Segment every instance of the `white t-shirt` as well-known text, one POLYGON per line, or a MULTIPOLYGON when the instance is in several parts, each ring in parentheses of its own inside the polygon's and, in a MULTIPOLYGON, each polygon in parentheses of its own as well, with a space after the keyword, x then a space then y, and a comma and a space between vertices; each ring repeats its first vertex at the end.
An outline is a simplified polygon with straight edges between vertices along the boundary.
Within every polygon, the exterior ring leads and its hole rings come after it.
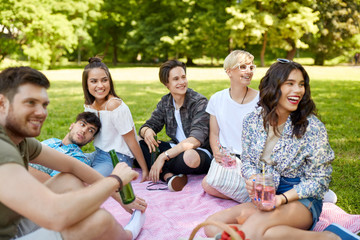
POLYGON ((259 100, 259 92, 257 95, 251 102, 244 104, 240 104, 233 100, 230 96, 229 89, 225 89, 215 93, 210 99, 207 106, 206 111, 207 112, 212 115, 215 116, 219 127, 219 138, 220 144, 224 147, 228 148, 232 148, 235 154, 241 154, 242 150, 242 145, 241 141, 243 126, 243 120, 246 115, 247 114, 255 109, 259 100))
MULTIPOLYGON (((175 101, 173 99, 174 109, 175 109, 174 113, 177 124, 176 135, 176 139, 180 142, 186 139, 187 138, 183 130, 183 128, 181 120, 180 110, 178 109, 176 109, 175 101)), ((206 149, 198 147, 200 148, 196 148, 203 151, 211 158, 212 158, 212 156, 210 152, 206 149)), ((171 148, 177 145, 173 143, 170 143, 171 148)))
POLYGON ((122 101, 121 105, 112 111, 104 110, 98 111, 89 107, 85 105, 85 111, 95 113, 100 118, 102 126, 99 132, 95 137, 94 142, 94 146, 99 148, 102 150, 107 152, 113 149, 117 152, 121 153, 134 158, 132 153, 122 136, 131 131, 135 131, 136 132, 132 116, 130 110, 126 104, 122 101))

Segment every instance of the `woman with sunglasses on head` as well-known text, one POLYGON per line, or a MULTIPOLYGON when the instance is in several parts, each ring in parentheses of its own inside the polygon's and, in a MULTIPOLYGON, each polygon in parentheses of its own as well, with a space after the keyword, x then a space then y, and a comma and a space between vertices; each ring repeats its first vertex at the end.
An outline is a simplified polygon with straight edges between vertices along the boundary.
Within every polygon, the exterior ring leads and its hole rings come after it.
MULTIPOLYGON (((207 193, 214 196, 227 199, 233 199, 237 201, 242 202, 249 199, 244 188, 244 194, 240 194, 238 187, 241 187, 241 184, 235 183, 233 179, 224 179, 224 181, 233 181, 233 183, 214 184, 212 179, 215 177, 216 169, 221 168, 218 164, 223 165, 223 155, 220 151, 219 144, 222 148, 229 149, 231 153, 239 157, 242 151, 241 142, 242 128, 243 120, 246 114, 254 110, 259 99, 258 91, 248 87, 250 85, 256 66, 254 63, 254 56, 247 51, 239 50, 234 50, 224 59, 224 69, 230 80, 230 87, 216 93, 210 98, 206 111, 210 114, 210 144, 214 157, 208 175, 202 180, 202 186, 207 193)), ((237 181, 242 181, 244 186, 244 180, 239 173, 237 181)), ((220 181, 215 179, 213 181, 220 181)))
POLYGON ((157 105, 151 116, 139 130, 139 135, 144 139, 140 141, 141 147, 149 168, 150 168, 149 179, 156 184, 159 180, 166 182, 170 191, 181 191, 187 182, 187 178, 186 174, 202 174, 207 173, 211 160, 211 156, 208 137, 209 121, 209 116, 205 111, 208 101, 204 96, 196 92, 188 87, 188 81, 186 75, 186 67, 184 63, 177 60, 170 60, 160 65, 159 75, 160 81, 170 92, 163 96, 157 105), (169 142, 155 140, 154 137, 165 125, 166 133, 171 139, 169 142), (150 154, 157 146, 159 149, 160 153, 156 160, 152 164, 150 154))
MULTIPOLYGON (((334 153, 330 146, 324 124, 317 118, 315 105, 311 98, 310 92, 309 77, 302 65, 285 59, 280 59, 271 66, 261 81, 259 87, 260 93, 259 108, 245 117, 243 126, 242 143, 243 150, 241 156, 243 162, 242 169, 243 176, 247 179, 246 187, 250 196, 254 196, 254 180, 257 173, 264 169, 267 174, 271 174, 274 182, 276 191, 273 204, 270 208, 264 208, 261 201, 252 197, 252 202, 244 203, 222 211, 210 216, 208 220, 222 221, 228 224, 241 224, 237 226, 245 233, 246 238, 259 240, 265 239, 360 239, 356 235, 333 223, 322 232, 305 231, 314 229, 322 210, 322 200, 330 182, 332 170, 331 163, 334 159, 334 153)), ((221 231, 215 227, 206 227, 205 231, 209 237, 221 231)))

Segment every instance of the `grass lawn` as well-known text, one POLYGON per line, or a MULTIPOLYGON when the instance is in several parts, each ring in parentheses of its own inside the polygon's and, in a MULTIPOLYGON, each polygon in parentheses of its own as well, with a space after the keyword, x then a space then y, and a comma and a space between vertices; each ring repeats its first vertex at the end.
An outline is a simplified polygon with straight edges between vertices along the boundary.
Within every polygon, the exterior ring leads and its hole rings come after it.
MULTIPOLYGON (((338 205, 347 212, 353 214, 360 214, 360 127, 359 123, 360 115, 360 67, 347 66, 335 67, 319 67, 307 66, 306 68, 310 76, 312 95, 318 109, 321 119, 326 125, 331 145, 336 154, 336 158, 333 163, 333 178, 330 187, 338 196, 338 205)), ((51 81, 51 86, 48 92, 50 97, 49 116, 43 127, 39 140, 55 137, 62 139, 78 113, 83 111, 83 96, 81 84, 82 69, 72 69, 70 70, 63 70, 43 71, 51 81)), ((110 69, 118 93, 130 108, 137 130, 149 118, 157 103, 168 90, 158 81, 158 68, 152 67, 141 67, 131 68, 127 67, 110 69)), ((203 94, 208 98, 217 91, 229 87, 229 81, 222 68, 189 68, 187 72, 190 87, 203 94)), ((260 79, 268 68, 257 68, 251 87, 257 89, 260 79)), ((84 147, 85 152, 92 151, 92 145, 84 147)), ((164 131, 159 134, 160 140, 165 138, 164 131)))

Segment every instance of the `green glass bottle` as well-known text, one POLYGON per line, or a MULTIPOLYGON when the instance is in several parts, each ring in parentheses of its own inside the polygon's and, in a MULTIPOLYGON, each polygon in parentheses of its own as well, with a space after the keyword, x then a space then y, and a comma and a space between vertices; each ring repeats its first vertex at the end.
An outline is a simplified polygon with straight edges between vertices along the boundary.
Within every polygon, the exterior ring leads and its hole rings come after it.
MULTIPOLYGON (((152 151, 151 154, 151 165, 153 165, 160 153, 159 148, 157 147, 155 147, 155 151, 152 151)), ((154 136, 155 141, 157 141, 157 135, 154 136)))
MULTIPOLYGON (((131 183, 129 183, 125 185, 120 192, 120 195, 124 204, 128 204, 134 201, 135 200, 135 196, 131 183)), ((109 154, 110 154, 114 168, 119 162, 119 161, 117 156, 115 150, 110 150, 109 154)))

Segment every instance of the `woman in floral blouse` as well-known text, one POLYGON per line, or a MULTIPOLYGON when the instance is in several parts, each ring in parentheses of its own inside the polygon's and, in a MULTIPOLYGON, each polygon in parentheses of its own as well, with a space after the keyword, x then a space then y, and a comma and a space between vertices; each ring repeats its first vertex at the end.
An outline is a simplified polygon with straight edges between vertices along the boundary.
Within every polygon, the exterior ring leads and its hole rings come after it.
MULTIPOLYGON (((328 186, 331 180, 332 169, 331 164, 334 158, 334 153, 329 144, 326 130, 324 125, 316 116, 316 108, 310 94, 309 77, 303 66, 295 62, 284 59, 280 59, 269 68, 259 85, 260 95, 259 107, 253 112, 246 116, 243 124, 242 145, 243 150, 241 157, 243 161, 242 170, 243 176, 247 179, 246 186, 249 194, 252 198, 252 202, 241 204, 217 213, 209 217, 208 220, 216 220, 231 224, 239 224, 247 239, 341 239, 345 234, 352 235, 335 225, 331 225, 323 232, 303 231, 313 229, 318 220, 321 213, 324 193, 328 191, 328 186), (258 199, 254 198, 254 181, 257 173, 261 173, 263 170, 272 175, 276 191, 273 203, 270 207, 264 207, 258 199)), ((206 227, 207 236, 212 236, 221 230, 214 227, 206 227)))

